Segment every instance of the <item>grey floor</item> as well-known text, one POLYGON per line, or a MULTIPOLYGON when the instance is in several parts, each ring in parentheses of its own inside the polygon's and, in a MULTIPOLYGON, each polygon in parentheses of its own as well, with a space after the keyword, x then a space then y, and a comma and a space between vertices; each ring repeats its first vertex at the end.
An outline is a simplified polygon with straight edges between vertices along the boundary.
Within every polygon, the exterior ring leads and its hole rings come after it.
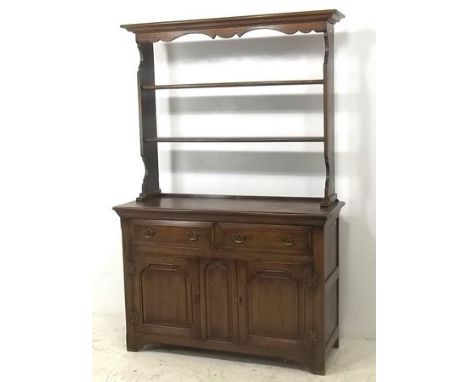
POLYGON ((340 348, 331 354, 328 364, 326 376, 315 376, 292 365, 286 366, 280 362, 276 362, 260 359, 241 357, 205 352, 176 349, 152 349, 135 353, 126 351, 125 342, 125 323, 122 317, 106 316, 94 316, 93 321, 93 381, 120 381, 143 382, 147 381, 174 382, 192 382, 219 381, 238 382, 273 381, 316 382, 320 381, 335 382, 370 382, 375 381, 375 341, 340 338, 340 348))

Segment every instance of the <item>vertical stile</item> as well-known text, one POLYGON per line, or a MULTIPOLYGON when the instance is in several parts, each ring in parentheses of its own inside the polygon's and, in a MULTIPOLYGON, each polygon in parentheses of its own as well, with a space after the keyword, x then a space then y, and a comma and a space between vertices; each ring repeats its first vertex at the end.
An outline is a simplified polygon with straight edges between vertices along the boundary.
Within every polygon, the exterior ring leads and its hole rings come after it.
POLYGON ((323 68, 323 103, 324 125, 324 156, 326 176, 323 201, 321 203, 321 207, 327 207, 336 201, 335 186, 335 172, 334 149, 334 99, 333 97, 334 89, 334 29, 333 24, 327 22, 327 28, 324 34, 324 42, 325 48, 323 68))

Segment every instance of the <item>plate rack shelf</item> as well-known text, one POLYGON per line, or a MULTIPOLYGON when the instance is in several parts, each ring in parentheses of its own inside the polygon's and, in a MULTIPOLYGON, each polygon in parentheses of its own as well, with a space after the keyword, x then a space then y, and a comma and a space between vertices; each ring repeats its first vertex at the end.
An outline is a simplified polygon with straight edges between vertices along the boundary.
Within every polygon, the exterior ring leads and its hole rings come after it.
POLYGON ((141 153, 145 167, 145 173, 141 193, 136 200, 144 200, 160 194, 158 159, 158 142, 244 142, 323 142, 323 152, 325 167, 325 183, 321 206, 327 208, 337 202, 335 190, 334 114, 334 24, 345 16, 336 10, 316 11, 209 19, 122 25, 121 27, 135 34, 141 59, 138 71, 138 87, 140 118, 140 135, 141 153), (175 89, 191 89, 266 86, 290 86, 317 85, 323 88, 323 101, 324 131, 323 136, 305 137, 160 137, 157 134, 156 91, 175 89), (153 44, 159 41, 170 42, 179 37, 189 34, 203 34, 212 37, 231 38, 236 36, 241 37, 247 32, 260 29, 267 29, 279 31, 287 34, 316 32, 324 35, 323 78, 298 80, 201 83, 169 84, 155 84, 153 44))

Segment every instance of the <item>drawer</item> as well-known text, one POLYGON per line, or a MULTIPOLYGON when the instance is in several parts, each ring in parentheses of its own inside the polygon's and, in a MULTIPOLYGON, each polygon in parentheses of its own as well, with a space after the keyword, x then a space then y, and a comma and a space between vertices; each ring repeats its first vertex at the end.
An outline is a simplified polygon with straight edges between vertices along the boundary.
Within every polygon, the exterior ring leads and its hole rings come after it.
POLYGON ((278 225, 250 224, 224 223, 219 223, 217 231, 217 244, 219 248, 253 250, 261 250, 303 253, 310 250, 310 240, 309 233, 312 229, 309 227, 278 225))
POLYGON ((151 220, 133 220, 131 223, 131 233, 133 241, 141 243, 154 243, 160 245, 189 247, 212 247, 212 229, 213 223, 209 222, 175 221, 151 220))

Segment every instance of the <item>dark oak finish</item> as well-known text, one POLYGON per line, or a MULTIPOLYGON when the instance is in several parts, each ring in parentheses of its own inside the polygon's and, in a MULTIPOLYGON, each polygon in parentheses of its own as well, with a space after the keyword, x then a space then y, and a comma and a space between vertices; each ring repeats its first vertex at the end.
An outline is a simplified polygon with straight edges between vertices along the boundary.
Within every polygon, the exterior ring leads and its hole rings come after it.
POLYGON ((334 151, 334 53, 334 28, 333 24, 328 24, 327 29, 324 33, 325 53, 323 67, 323 74, 324 82, 323 86, 324 102, 323 101, 324 108, 323 112, 324 118, 324 135, 325 139, 324 154, 326 173, 324 196, 322 203, 323 207, 333 203, 338 199, 335 193, 335 174, 334 151))
POLYGON ((127 324, 127 348, 135 351, 148 344, 169 344, 281 358, 298 363, 315 373, 324 374, 327 351, 338 342, 338 214, 344 203, 340 202, 326 209, 320 207, 320 200, 312 198, 283 198, 171 195, 162 195, 144 201, 128 203, 114 208, 122 219, 126 294, 127 324))
MULTIPOLYGON (((161 194, 157 197, 146 200, 144 202, 134 201, 118 206, 119 215, 127 217, 135 217, 143 215, 153 216, 156 212, 160 220, 167 214, 182 213, 186 216, 189 214, 195 216, 208 212, 215 214, 224 214, 236 216, 241 215, 248 221, 249 217, 261 218, 266 215, 272 220, 280 220, 282 224, 287 224, 290 218, 315 221, 319 220, 321 223, 332 215, 337 217, 338 210, 334 205, 325 209, 320 207, 319 203, 322 198, 293 197, 270 197, 248 196, 205 195, 197 194, 161 194)), ((337 206, 341 207, 345 204, 338 201, 337 206)))
POLYGON ((324 142, 324 137, 156 137, 146 139, 145 142, 212 142, 279 142, 324 142))
POLYGON ((279 252, 288 252, 302 254, 307 254, 310 248, 309 241, 309 237, 310 229, 296 226, 256 224, 222 223, 217 225, 217 241, 216 243, 219 248, 242 250, 263 250, 279 252))
POLYGON ((272 258, 272 262, 260 261, 242 262, 240 267, 242 274, 239 278, 239 292, 243 297, 244 303, 240 305, 240 330, 242 337, 242 342, 260 347, 277 347, 300 352, 305 348, 305 344, 308 340, 304 332, 312 323, 306 324, 304 311, 306 307, 304 295, 307 287, 307 272, 311 272, 312 268, 308 269, 301 264, 277 264, 272 258))
POLYGON ((339 213, 344 204, 338 201, 335 191, 333 72, 333 25, 344 16, 336 10, 319 11, 126 25, 121 27, 135 33, 141 58, 138 74, 141 155, 146 168, 141 193, 137 200, 114 208, 121 218, 123 246, 127 350, 136 352, 146 345, 164 344, 273 357, 298 363, 314 373, 324 374, 327 356, 339 343, 339 213), (323 198, 164 194, 159 188, 158 142, 323 142, 326 176, 323 198), (323 85, 324 109, 324 135, 315 137, 158 137, 156 121, 156 90, 254 86, 280 86, 284 85, 323 85), (199 33, 227 38, 257 29, 272 29, 288 34, 313 31, 323 33, 325 45, 322 79, 175 84, 155 84, 153 42, 166 41, 191 33, 199 33))
POLYGON ((212 246, 212 224, 203 222, 184 222, 157 220, 156 221, 146 220, 133 220, 131 226, 132 239, 136 242, 144 244, 152 243, 157 245, 166 244, 176 246, 193 247, 200 248, 212 246))
POLYGON ((177 21, 122 25, 121 27, 131 32, 135 33, 137 42, 152 42, 163 41, 168 42, 173 40, 178 37, 188 34, 199 33, 207 35, 213 38, 217 36, 224 38, 229 38, 236 35, 240 37, 244 34, 249 31, 261 29, 267 29, 276 30, 288 34, 293 34, 299 31, 305 33, 313 31, 318 32, 326 32, 327 25, 336 23, 345 16, 338 11, 333 9, 329 10, 259 15, 195 20, 177 21))
POLYGON ((198 338, 200 333, 199 292, 198 260, 194 259, 155 255, 143 252, 136 252, 134 259, 135 278, 133 292, 133 298, 135 302, 135 311, 131 318, 137 330, 154 334, 159 334, 175 336, 198 338))
POLYGON ((321 80, 295 80, 273 81, 254 81, 232 82, 208 83, 177 84, 158 85, 146 86, 141 87, 144 90, 161 90, 180 89, 203 88, 233 87, 244 87, 267 86, 284 86, 307 85, 319 85, 324 83, 324 81, 320 79, 321 80))
POLYGON ((238 326, 237 305, 238 301, 237 292, 237 272, 236 261, 232 260, 216 258, 205 258, 201 260, 200 267, 201 306, 202 318, 202 339, 207 341, 238 343, 238 326))
POLYGON ((140 111, 141 154, 145 165, 145 175, 139 200, 144 200, 160 194, 157 142, 237 142, 241 143, 256 142, 324 142, 324 158, 326 174, 324 192, 321 205, 324 209, 338 201, 335 190, 334 135, 334 107, 333 92, 334 82, 333 78, 334 64, 334 24, 345 16, 336 10, 316 11, 208 19, 124 25, 122 27, 134 33, 140 50, 141 61, 138 73, 138 84, 140 111), (317 137, 158 137, 156 126, 155 90, 259 86, 283 86, 285 85, 323 85, 323 93, 324 135, 317 137), (249 31, 258 29, 271 29, 290 34, 300 31, 305 33, 313 31, 323 33, 325 47, 322 79, 285 80, 281 81, 252 81, 205 83, 156 84, 154 73, 153 43, 159 41, 169 41, 186 34, 199 33, 227 38, 240 36, 249 31))
POLYGON ((151 144, 146 140, 151 137, 157 136, 156 123, 156 101, 155 94, 151 92, 146 92, 141 90, 144 85, 154 84, 154 56, 152 43, 139 43, 138 46, 140 54, 140 65, 138 71, 138 89, 139 105, 140 127, 140 140, 141 154, 145 168, 145 173, 142 188, 142 192, 137 199, 142 200, 150 196, 160 193, 159 182, 158 159, 158 146, 151 144))

